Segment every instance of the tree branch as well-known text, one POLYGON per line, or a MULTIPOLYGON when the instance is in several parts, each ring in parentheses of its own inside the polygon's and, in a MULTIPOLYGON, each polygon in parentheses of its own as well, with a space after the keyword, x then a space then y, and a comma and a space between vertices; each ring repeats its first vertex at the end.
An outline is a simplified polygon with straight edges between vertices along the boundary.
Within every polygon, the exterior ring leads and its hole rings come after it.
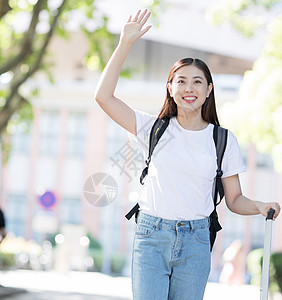
POLYGON ((10 5, 9 4, 9 0, 1 0, 0 3, 0 19, 2 19, 11 9, 10 5))
POLYGON ((15 112, 19 110, 24 104, 28 103, 28 100, 26 99, 16 91, 17 92, 13 93, 13 96, 10 95, 6 102, 6 103, 1 111, 0 118, 0 135, 2 135, 2 133, 5 129, 7 126, 9 121, 15 112), (9 105, 6 104, 9 103, 9 105))
POLYGON ((58 20, 64 8, 64 6, 67 0, 63 0, 60 6, 57 10, 57 14, 54 17, 51 23, 49 32, 46 35, 43 44, 33 65, 27 73, 23 75, 17 80, 16 78, 17 76, 14 77, 14 82, 10 83, 11 90, 10 88, 10 93, 6 99, 6 103, 1 111, 0 118, 0 135, 7 125, 9 120, 14 113, 18 110, 21 105, 28 101, 18 93, 18 90, 21 85, 36 72, 40 69, 44 55, 55 30, 58 20))
POLYGON ((21 48, 20 53, 16 56, 12 58, 2 66, 0 68, 0 74, 2 74, 14 68, 22 62, 23 62, 26 57, 30 54, 32 53, 32 47, 35 34, 36 27, 38 23, 39 19, 39 14, 44 7, 46 3, 47 0, 38 0, 38 1, 34 7, 32 17, 29 28, 26 33, 25 33, 21 44, 21 48))
MULTIPOLYGON (((6 103, 1 111, 0 118, 0 136, 3 131, 7 125, 11 117, 23 104, 27 102, 27 100, 19 94, 18 90, 21 85, 36 72, 40 69, 44 55, 55 30, 58 20, 64 8, 64 6, 67 0, 63 0, 60 6, 57 10, 57 14, 54 17, 50 25, 50 30, 45 36, 42 47, 41 47, 36 60, 27 73, 20 76, 16 79, 17 76, 14 76, 14 82, 11 82, 10 87, 11 87, 10 92, 6 100, 6 103)), ((41 1, 47 1, 45 0, 38 0, 41 1)))
POLYGON ((57 10, 57 14, 56 15, 53 19, 51 23, 49 32, 45 35, 45 38, 42 46, 37 58, 27 73, 23 75, 23 77, 16 82, 15 83, 16 86, 20 86, 22 84, 35 73, 39 70, 42 63, 43 58, 53 34, 60 16, 64 9, 64 6, 67 1, 68 0, 63 0, 60 6, 57 10))

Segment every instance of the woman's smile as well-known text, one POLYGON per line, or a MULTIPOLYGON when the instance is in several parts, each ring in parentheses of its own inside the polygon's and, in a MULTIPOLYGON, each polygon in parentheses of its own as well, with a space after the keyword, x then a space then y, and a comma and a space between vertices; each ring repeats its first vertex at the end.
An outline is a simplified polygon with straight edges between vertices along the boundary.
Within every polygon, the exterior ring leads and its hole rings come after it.
POLYGON ((186 96, 182 97, 183 100, 188 103, 194 103, 196 101, 197 97, 195 96, 186 96))

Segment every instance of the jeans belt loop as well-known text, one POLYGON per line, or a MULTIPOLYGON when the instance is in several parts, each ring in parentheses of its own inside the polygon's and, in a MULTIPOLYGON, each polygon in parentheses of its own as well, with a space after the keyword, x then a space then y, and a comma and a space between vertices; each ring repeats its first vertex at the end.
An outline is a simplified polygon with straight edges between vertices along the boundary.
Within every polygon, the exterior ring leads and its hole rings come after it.
POLYGON ((194 231, 193 222, 189 221, 190 229, 190 233, 193 233, 194 231))
POLYGON ((155 229, 158 230, 159 230, 159 224, 161 220, 160 218, 158 219, 157 220, 155 224, 155 229))

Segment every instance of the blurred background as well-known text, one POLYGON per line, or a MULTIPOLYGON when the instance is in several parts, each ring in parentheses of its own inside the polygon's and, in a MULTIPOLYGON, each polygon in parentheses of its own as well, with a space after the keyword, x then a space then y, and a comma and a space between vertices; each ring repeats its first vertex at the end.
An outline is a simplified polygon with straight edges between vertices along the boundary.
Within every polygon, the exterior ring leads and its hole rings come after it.
MULTIPOLYGON (((244 194, 252 199, 266 202, 281 201, 282 195, 282 0, 239 1, 225 0, 202 1, 182 0, 118 0, 37 0, 2 0, 0 6, 0 101, 1 177, 0 206, 5 215, 7 236, 0 245, 1 284, 10 270, 54 271, 64 273, 71 271, 98 272, 113 276, 130 276, 131 254, 135 222, 126 220, 124 216, 138 200, 141 188, 139 178, 144 164, 141 150, 129 142, 126 132, 107 117, 94 101, 94 91, 101 72, 118 41, 120 30, 130 14, 134 14, 140 8, 148 8, 153 13, 150 22, 154 27, 134 45, 125 64, 116 94, 134 108, 157 114, 163 103, 166 93, 166 82, 169 70, 176 60, 186 57, 196 57, 205 61, 213 74, 219 119, 222 125, 232 130, 238 138, 248 171, 240 176, 244 194), (105 184, 100 183, 106 178, 112 178, 105 184)), ((227 284, 240 284, 259 283, 261 250, 264 240, 264 218, 260 216, 243 217, 230 213, 223 202, 218 209, 223 230, 219 233, 213 252, 213 263, 209 281, 227 284)), ((273 229, 273 247, 271 287, 273 292, 282 293, 282 220, 280 216, 275 223, 273 229)))

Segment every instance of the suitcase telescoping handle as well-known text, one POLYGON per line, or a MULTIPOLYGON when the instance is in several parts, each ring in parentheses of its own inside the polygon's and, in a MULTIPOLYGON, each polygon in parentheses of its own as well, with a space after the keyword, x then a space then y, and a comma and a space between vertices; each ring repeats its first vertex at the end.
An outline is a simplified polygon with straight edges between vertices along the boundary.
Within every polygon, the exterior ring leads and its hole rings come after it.
POLYGON ((272 227, 273 219, 275 211, 274 209, 270 209, 267 214, 266 220, 265 231, 264 246, 263 261, 262 272, 261 283, 260 296, 260 300, 267 300, 268 298, 269 275, 270 258, 271 250, 272 227))

